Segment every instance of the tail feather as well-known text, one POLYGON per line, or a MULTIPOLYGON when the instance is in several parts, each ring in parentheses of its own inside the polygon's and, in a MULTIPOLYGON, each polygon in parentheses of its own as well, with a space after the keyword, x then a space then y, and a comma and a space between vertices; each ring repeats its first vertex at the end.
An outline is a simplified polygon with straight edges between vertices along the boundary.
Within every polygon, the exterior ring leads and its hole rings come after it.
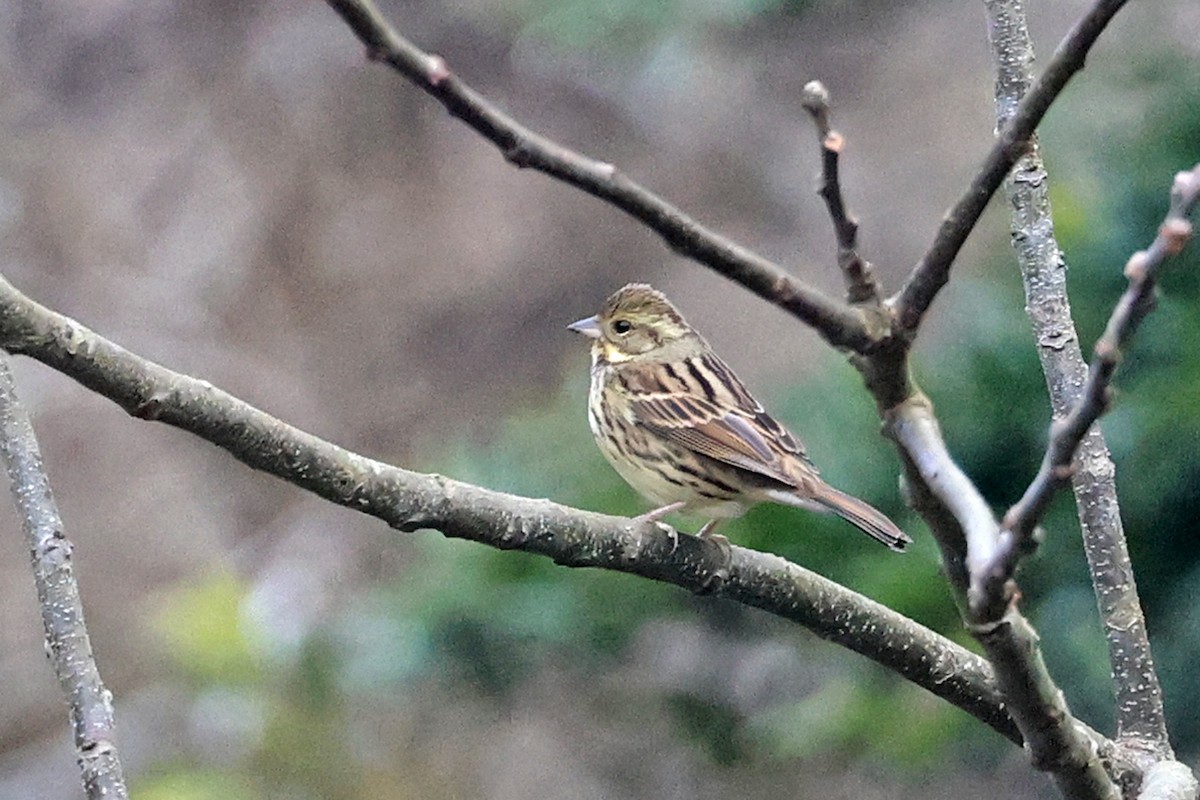
POLYGON ((815 492, 805 498, 790 492, 785 496, 780 492, 773 492, 768 495, 778 502, 803 507, 812 510, 833 512, 894 551, 903 552, 912 539, 880 511, 859 499, 824 484, 815 492))
POLYGON ((870 536, 895 551, 902 552, 913 540, 880 511, 859 499, 827 486, 813 499, 870 536))

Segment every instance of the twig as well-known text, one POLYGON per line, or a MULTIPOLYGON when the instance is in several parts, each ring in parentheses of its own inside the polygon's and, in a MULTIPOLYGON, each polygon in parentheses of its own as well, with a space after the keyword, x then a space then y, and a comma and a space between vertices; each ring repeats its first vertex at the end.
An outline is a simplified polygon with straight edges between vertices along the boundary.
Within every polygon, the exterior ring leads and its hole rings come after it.
POLYGON ((984 597, 991 597, 996 587, 1010 576, 1037 522, 1057 490, 1066 484, 1070 476, 1072 456, 1087 431, 1109 406, 1111 380, 1122 357, 1122 351, 1154 304, 1154 292, 1159 270, 1167 259, 1179 253, 1192 236, 1193 226, 1188 218, 1200 198, 1200 168, 1200 163, 1190 171, 1177 173, 1172 187, 1170 208, 1150 249, 1133 254, 1124 269, 1130 284, 1117 304, 1100 339, 1095 345, 1093 359, 1080 398, 1066 416, 1052 425, 1050 439, 1041 468, 1022 497, 1005 515, 1000 547, 986 570, 972 576, 984 597))
POLYGON ((901 331, 913 337, 925 313, 948 280, 953 262, 989 201, 1019 157, 1026 152, 1029 139, 1052 103, 1075 73, 1083 67, 1086 55, 1110 20, 1127 0, 1097 0, 1096 4, 1072 29, 1059 46, 1045 71, 1033 85, 997 138, 993 146, 963 195, 946 214, 929 249, 914 267, 900 290, 889 302, 893 307, 901 331))
POLYGON ((834 346, 865 354, 876 344, 859 311, 830 298, 786 272, 782 267, 709 229, 617 170, 614 165, 586 157, 534 132, 512 119, 452 73, 442 57, 426 53, 399 35, 368 0, 326 0, 366 46, 369 58, 386 63, 443 104, 447 110, 493 143, 514 166, 532 168, 563 181, 612 204, 659 234, 672 249, 739 283, 806 322, 834 346))
MULTIPOLYGON (((1070 467, 1086 555, 1108 647, 1116 698, 1118 739, 1134 738, 1160 758, 1172 758, 1159 681, 1153 664, 1146 627, 1121 520, 1115 484, 1115 469, 1099 425, 1091 427, 1076 451, 1070 467)), ((1012 238, 1024 284, 1026 303, 1055 418, 1063 418, 1078 399, 1087 371, 1072 316, 1066 285, 1066 271, 1054 232, 1050 209, 1048 179, 1034 136, 1030 152, 1019 160, 1006 183, 1012 209, 1012 238)), ((989 30, 996 68, 996 112, 999 125, 1004 125, 1029 87, 1033 51, 1022 3, 1016 0, 988 0, 989 30)))
POLYGON ((114 734, 115 727, 111 696, 101 680, 84 620, 82 604, 71 564, 72 546, 65 534, 30 420, 17 397, 8 357, 0 354, 0 451, 10 476, 12 492, 27 538, 49 656, 55 673, 69 705, 76 754, 88 798, 127 798, 127 792, 114 734))
POLYGON ((860 256, 857 250, 858 222, 846 207, 840 182, 839 159, 846 140, 829 123, 829 92, 820 81, 811 81, 803 87, 802 105, 814 120, 822 150, 822 176, 817 193, 825 200, 838 242, 838 263, 846 283, 848 301, 853 304, 866 303, 878 304, 880 300, 879 289, 874 277, 872 265, 860 256))
POLYGON ((728 563, 715 543, 648 523, 632 528, 628 519, 585 512, 552 503, 499 493, 439 476, 414 473, 365 458, 292 427, 209 384, 172 371, 134 355, 70 319, 32 302, 0 277, 0 347, 41 361, 111 400, 136 417, 164 422, 212 442, 253 468, 268 472, 333 502, 376 517, 403 531, 425 528, 503 549, 518 549, 550 557, 560 565, 617 570, 736 600, 802 624, 819 635, 863 654, 970 713, 1016 743, 1021 741, 982 658, 895 612, 822 577, 775 556, 732 546, 728 563), (726 569, 729 576, 714 585, 714 573, 726 569))

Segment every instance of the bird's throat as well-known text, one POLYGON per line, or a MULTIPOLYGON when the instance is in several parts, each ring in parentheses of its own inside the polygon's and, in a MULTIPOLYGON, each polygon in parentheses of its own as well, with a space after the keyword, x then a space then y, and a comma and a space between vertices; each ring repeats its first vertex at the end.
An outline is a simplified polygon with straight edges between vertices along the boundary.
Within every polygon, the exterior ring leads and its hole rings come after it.
POLYGON ((604 342, 599 344, 599 349, 597 355, 600 360, 609 364, 615 364, 627 362, 631 360, 633 356, 620 350, 618 347, 610 342, 604 342))

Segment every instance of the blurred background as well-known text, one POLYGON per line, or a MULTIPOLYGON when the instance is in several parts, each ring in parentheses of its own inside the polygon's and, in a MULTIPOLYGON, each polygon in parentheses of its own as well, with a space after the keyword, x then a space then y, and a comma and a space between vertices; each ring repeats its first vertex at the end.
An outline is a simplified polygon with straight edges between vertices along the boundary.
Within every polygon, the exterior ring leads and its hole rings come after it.
MULTIPOLYGON (((767 405, 803 438, 828 479, 887 511, 919 541, 899 559, 842 524, 787 509, 760 508, 726 531, 737 543, 781 553, 966 643, 925 528, 899 499, 896 462, 855 372, 799 323, 703 268, 675 257, 652 235, 600 201, 505 163, 495 150, 393 72, 365 62, 361 46, 326 4, 310 1, 0 0, 0 271, 23 291, 140 354, 224 388, 295 425, 375 458, 590 509, 631 514, 644 508, 595 451, 585 424, 586 346, 563 329, 628 280, 664 288, 767 405)), ((127 775, 138 800, 316 798, 684 798, 1054 796, 1018 749, 963 714, 857 656, 761 613, 622 575, 572 570, 424 532, 405 536, 248 469, 205 443, 164 426, 143 424, 49 369, 19 361, 18 385, 33 414, 71 540, 99 665, 114 692, 127 775)), ((885 288, 896 288, 990 142, 991 76, 982 3, 752 0, 462 0, 454 4, 379 0, 398 29, 530 127, 619 167, 708 224, 838 294, 833 239, 815 187, 817 140, 798 102, 801 85, 819 77, 833 92, 836 125, 848 138, 844 185, 885 288)), ((1172 0, 1126 9, 1051 113, 1042 136, 1083 345, 1088 350, 1120 291, 1125 258, 1153 236, 1173 173, 1200 160, 1200 6, 1172 0)), ((1164 281, 1161 300, 1119 376, 1119 402, 1105 423, 1177 749, 1194 766, 1200 753, 1200 690, 1188 661, 1200 646, 1200 461, 1200 257, 1195 247, 1164 281)), ((938 407, 951 449, 998 509, 1015 500, 1039 463, 1049 413, 1009 246, 1005 202, 997 201, 964 253, 919 342, 915 371, 938 407)), ((62 700, 44 658, 38 611, 19 523, 5 502, 0 521, 0 797, 82 797, 62 700)), ((1025 603, 1074 711, 1103 732, 1113 730, 1107 665, 1070 500, 1061 497, 1047 523, 1048 541, 1022 574, 1025 603)), ((1030 9, 1038 49, 1045 59, 1086 3, 1064 0, 1030 9)))

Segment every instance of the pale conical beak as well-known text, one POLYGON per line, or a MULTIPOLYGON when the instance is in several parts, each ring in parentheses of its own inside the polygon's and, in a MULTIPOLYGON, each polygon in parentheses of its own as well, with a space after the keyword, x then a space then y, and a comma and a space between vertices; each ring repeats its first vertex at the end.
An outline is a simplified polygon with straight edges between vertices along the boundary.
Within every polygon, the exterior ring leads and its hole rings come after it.
POLYGON ((567 326, 568 329, 593 339, 599 339, 601 335, 601 331, 599 322, 596 316, 592 316, 577 321, 567 326))

